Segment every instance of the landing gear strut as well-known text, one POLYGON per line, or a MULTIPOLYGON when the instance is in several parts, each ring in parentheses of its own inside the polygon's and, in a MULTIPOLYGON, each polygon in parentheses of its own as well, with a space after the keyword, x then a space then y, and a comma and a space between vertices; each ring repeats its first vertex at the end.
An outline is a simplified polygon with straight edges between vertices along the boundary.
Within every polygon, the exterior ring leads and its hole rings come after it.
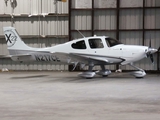
POLYGON ((87 72, 83 72, 78 75, 81 77, 85 77, 83 78, 90 79, 92 78, 96 75, 94 74, 101 75, 104 77, 107 77, 110 73, 111 75, 111 71, 104 68, 106 67, 103 65, 101 65, 101 68, 102 70, 94 72, 92 70, 94 66, 94 64, 89 64, 89 68, 87 72))
POLYGON ((96 74, 101 75, 104 77, 107 77, 110 73, 111 75, 111 71, 104 68, 106 67, 103 65, 101 65, 101 69, 103 70, 97 71, 96 70, 96 74))
POLYGON ((92 70, 94 66, 94 64, 92 63, 88 65, 90 66, 89 67, 87 72, 83 72, 78 75, 78 76, 83 77, 87 79, 91 79, 95 76, 95 72, 92 72, 92 70))
POLYGON ((132 64, 129 64, 130 66, 138 70, 138 71, 131 72, 131 75, 135 76, 137 78, 143 78, 146 74, 144 70, 137 67, 132 64))

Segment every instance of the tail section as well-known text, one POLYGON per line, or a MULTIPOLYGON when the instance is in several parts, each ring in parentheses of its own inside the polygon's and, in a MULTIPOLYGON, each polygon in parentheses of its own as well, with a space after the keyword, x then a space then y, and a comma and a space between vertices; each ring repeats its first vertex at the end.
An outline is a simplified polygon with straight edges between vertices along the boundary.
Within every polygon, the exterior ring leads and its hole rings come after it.
POLYGON ((16 54, 22 54, 27 53, 23 51, 27 51, 30 50, 28 51, 32 50, 32 48, 26 45, 22 40, 18 34, 15 28, 11 27, 3 27, 4 35, 7 43, 7 47, 9 51, 9 52, 11 55, 16 54))

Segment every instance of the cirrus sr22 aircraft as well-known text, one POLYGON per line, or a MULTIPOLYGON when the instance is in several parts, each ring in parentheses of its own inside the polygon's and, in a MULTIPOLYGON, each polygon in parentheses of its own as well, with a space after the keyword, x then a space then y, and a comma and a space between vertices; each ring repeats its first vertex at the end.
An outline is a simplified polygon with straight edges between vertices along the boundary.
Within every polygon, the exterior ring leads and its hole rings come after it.
POLYGON ((88 66, 88 71, 84 72, 82 72, 79 76, 87 78, 91 78, 95 76, 95 74, 101 75, 103 76, 107 76, 112 73, 109 69, 105 69, 105 65, 119 64, 120 65, 126 65, 128 64, 138 70, 133 72, 131 74, 137 78, 143 78, 146 74, 144 70, 137 67, 132 64, 133 63, 142 59, 146 57, 150 57, 152 62, 153 62, 153 55, 151 55, 157 51, 157 49, 151 48, 146 46, 130 45, 125 45, 116 40, 111 38, 107 36, 98 36, 86 37, 78 39, 61 44, 55 46, 43 48, 33 48, 26 45, 22 40, 18 34, 15 28, 11 27, 4 27, 3 29, 8 48, 9 53, 9 57, 14 61, 25 62, 31 61, 56 62, 61 62, 69 64, 73 64, 75 66, 73 69, 78 65, 82 68, 86 66, 88 66), (101 70, 97 71, 96 72, 92 71, 93 67, 97 65, 101 66, 101 70))

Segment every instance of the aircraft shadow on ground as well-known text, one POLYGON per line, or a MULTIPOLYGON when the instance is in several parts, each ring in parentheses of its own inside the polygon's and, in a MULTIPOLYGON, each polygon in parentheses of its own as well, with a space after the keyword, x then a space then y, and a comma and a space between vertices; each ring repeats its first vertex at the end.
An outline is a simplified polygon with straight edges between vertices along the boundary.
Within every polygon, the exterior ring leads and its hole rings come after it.
POLYGON ((26 75, 18 77, 12 77, 10 78, 15 80, 24 79, 30 79, 30 81, 33 77, 33 79, 36 78, 40 78, 39 81, 44 82, 50 82, 52 83, 57 82, 61 82, 66 83, 68 82, 72 83, 70 82, 77 83, 84 83, 88 82, 101 81, 108 81, 123 80, 133 78, 132 76, 123 74, 112 74, 107 77, 104 77, 96 75, 94 78, 90 79, 88 79, 76 76, 55 76, 57 77, 50 75, 32 75, 32 76, 30 75, 26 76, 26 75))
POLYGON ((47 75, 33 75, 35 76, 30 76, 18 77, 11 77, 11 79, 24 79, 35 78, 39 78, 49 76, 47 75))
POLYGON ((114 74, 107 77, 97 76, 93 77, 95 78, 89 79, 88 79, 80 77, 74 76, 75 77, 70 76, 72 77, 69 76, 65 77, 59 77, 49 76, 48 81, 46 77, 46 81, 44 79, 43 82, 48 82, 54 83, 55 82, 59 82, 68 83, 66 82, 72 83, 70 82, 77 83, 84 83, 88 82, 103 81, 109 81, 107 82, 112 81, 123 80, 127 80, 134 77, 130 76, 125 76, 121 74, 122 75, 118 74, 114 74))

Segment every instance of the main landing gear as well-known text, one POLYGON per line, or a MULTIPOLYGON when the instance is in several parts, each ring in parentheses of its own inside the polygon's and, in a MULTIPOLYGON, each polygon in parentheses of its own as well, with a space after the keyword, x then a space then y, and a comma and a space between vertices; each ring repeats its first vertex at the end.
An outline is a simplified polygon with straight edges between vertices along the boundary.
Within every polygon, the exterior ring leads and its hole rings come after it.
POLYGON ((89 79, 93 78, 96 74, 98 75, 102 75, 103 77, 107 77, 110 73, 111 75, 111 71, 110 70, 106 70, 104 65, 101 65, 101 68, 102 70, 94 72, 92 70, 94 66, 94 64, 91 64, 90 63, 89 68, 87 72, 83 72, 78 75, 81 77, 85 77, 83 78, 89 79))
POLYGON ((133 67, 139 71, 134 71, 130 73, 132 75, 136 77, 137 78, 143 78, 146 74, 144 70, 137 67, 132 64, 128 64, 132 67, 133 67))
POLYGON ((107 77, 110 73, 111 75, 111 71, 107 69, 106 70, 104 65, 101 65, 101 69, 103 70, 97 71, 96 70, 96 74, 101 75, 104 77, 107 77))
MULTIPOLYGON (((107 69, 106 70, 104 65, 101 65, 101 70, 93 72, 92 69, 93 71, 94 64, 89 64, 89 66, 88 71, 80 73, 79 76, 84 78, 89 79, 93 78, 96 74, 99 75, 104 76, 102 77, 107 77, 110 73, 111 75, 111 71, 107 69)), ((144 70, 137 67, 132 64, 129 64, 130 66, 138 70, 136 71, 134 71, 130 73, 132 75, 137 78, 143 78, 146 74, 144 70)))

